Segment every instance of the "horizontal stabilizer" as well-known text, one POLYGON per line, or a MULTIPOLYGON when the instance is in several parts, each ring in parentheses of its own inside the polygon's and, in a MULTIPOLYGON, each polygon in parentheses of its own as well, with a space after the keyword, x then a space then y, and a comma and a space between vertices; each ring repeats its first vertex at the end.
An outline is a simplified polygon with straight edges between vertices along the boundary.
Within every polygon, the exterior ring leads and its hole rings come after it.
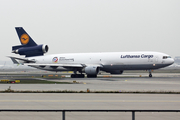
POLYGON ((24 58, 20 58, 8 56, 10 59, 11 57, 11 59, 15 65, 16 64, 18 63, 19 64, 16 60, 20 60, 25 62, 23 63, 33 63, 37 62, 33 60, 29 60, 24 58))
POLYGON ((10 57, 14 64, 19 64, 18 60, 17 62, 15 58, 11 57, 10 57))

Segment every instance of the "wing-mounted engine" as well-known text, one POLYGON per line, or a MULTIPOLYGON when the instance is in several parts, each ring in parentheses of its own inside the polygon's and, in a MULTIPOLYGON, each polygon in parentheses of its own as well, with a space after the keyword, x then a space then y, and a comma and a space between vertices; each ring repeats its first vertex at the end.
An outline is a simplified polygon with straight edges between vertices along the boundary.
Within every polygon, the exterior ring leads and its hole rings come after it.
POLYGON ((97 66, 88 66, 84 68, 84 71, 87 75, 87 77, 97 77, 98 72, 99 74, 100 68, 97 66))
POLYGON ((18 46, 13 46, 12 49, 12 53, 18 54, 21 55, 25 55, 26 57, 37 56, 44 55, 44 53, 47 53, 49 48, 48 49, 48 45, 40 45, 27 47, 26 45, 22 45, 18 46))

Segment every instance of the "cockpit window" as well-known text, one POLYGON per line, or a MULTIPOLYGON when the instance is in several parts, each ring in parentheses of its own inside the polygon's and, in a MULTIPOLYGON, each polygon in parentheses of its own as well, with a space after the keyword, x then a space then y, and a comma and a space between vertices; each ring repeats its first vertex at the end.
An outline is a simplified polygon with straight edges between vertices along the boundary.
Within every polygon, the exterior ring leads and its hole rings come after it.
POLYGON ((167 59, 167 56, 163 56, 163 59, 167 59))
POLYGON ((169 56, 163 56, 163 59, 172 58, 169 56))

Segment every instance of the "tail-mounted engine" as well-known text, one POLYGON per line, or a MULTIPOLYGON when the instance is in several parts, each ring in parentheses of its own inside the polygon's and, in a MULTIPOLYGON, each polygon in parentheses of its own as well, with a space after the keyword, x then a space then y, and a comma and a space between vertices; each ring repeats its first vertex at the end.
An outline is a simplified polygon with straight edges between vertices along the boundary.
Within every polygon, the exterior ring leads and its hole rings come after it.
POLYGON ((17 46, 13 46, 12 49, 12 53, 18 54, 21 55, 25 55, 26 57, 37 56, 44 55, 44 53, 47 53, 49 48, 48 49, 48 45, 39 45, 27 47, 26 45, 21 45, 17 46))

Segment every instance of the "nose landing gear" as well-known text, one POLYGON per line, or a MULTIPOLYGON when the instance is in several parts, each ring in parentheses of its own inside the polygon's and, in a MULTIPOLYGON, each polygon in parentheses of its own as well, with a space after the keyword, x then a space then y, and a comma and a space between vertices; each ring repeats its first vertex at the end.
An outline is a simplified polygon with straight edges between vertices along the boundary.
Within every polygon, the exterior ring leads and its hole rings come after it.
POLYGON ((151 70, 149 70, 149 77, 151 78, 152 77, 151 70))

